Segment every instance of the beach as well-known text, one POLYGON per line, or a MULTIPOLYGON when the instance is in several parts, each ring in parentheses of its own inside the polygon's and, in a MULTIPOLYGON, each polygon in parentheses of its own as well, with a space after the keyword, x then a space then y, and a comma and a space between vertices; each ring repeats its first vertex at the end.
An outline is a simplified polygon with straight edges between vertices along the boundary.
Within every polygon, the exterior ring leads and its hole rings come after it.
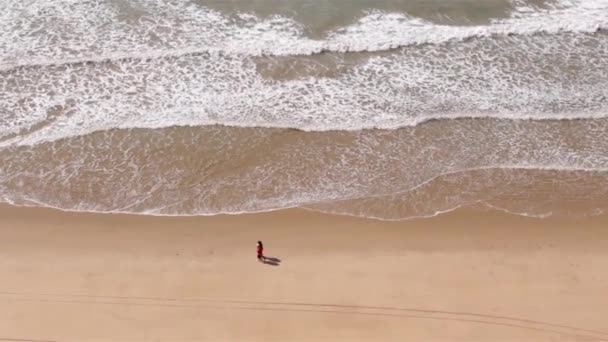
POLYGON ((608 153, 608 0, 253 0, 0 0, 0 341, 608 341, 608 153), (263 241, 268 259, 260 263, 255 256, 257 241, 263 241))
POLYGON ((504 214, 460 211, 429 219, 395 222, 384 222, 320 214, 302 210, 290 210, 260 214, 207 217, 161 217, 67 213, 50 209, 1 207, 0 233, 3 243, 0 261, 1 290, 0 338, 9 341, 404 341, 549 341, 608 340, 606 325, 608 279, 604 271, 608 265, 606 216, 578 220, 533 219, 504 214), (281 259, 278 267, 257 262, 254 254, 256 240, 264 240, 266 256, 281 259))

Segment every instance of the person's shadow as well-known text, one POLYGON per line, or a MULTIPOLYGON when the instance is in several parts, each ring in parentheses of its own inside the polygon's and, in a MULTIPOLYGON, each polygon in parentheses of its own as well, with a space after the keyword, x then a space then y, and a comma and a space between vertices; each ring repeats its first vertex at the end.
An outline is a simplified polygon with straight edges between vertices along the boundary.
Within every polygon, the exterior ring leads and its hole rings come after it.
POLYGON ((265 264, 273 266, 279 266, 281 262, 282 261, 278 258, 272 257, 264 257, 263 261, 261 261, 265 264))

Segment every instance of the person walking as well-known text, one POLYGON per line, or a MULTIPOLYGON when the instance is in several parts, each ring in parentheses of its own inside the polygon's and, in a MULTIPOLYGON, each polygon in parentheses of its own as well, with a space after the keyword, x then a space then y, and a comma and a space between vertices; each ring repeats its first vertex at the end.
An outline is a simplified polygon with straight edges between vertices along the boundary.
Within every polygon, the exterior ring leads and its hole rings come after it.
POLYGON ((257 257, 258 261, 262 261, 261 262, 265 261, 265 258, 263 252, 263 245, 261 241, 258 241, 257 244, 257 257))

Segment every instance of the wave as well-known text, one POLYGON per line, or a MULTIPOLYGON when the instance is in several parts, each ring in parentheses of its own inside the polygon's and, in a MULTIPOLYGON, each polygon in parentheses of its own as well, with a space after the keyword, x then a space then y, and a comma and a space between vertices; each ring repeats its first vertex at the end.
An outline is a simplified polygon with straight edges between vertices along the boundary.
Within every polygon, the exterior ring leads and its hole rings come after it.
POLYGON ((302 208, 325 213, 389 221, 397 221, 433 217, 463 208, 498 211, 521 216, 536 218, 546 218, 552 216, 598 216, 608 209, 605 204, 608 197, 608 189, 596 186, 605 181, 607 175, 606 170, 595 170, 558 167, 554 168, 545 165, 537 168, 529 166, 507 166, 474 168, 445 173, 434 176, 411 188, 377 195, 338 199, 334 201, 302 204, 302 208), (436 183, 451 185, 448 192, 436 183))
MULTIPOLYGON (((556 172, 570 173, 589 173, 606 180, 608 169, 580 169, 573 167, 554 167, 543 165, 536 167, 530 165, 522 166, 492 166, 453 171, 434 176, 408 189, 401 189, 393 193, 376 194, 368 196, 364 195, 326 199, 293 198, 286 202, 265 203, 261 206, 220 209, 199 208, 190 212, 181 211, 175 212, 165 211, 166 207, 162 206, 141 210, 134 207, 139 203, 132 203, 121 208, 106 209, 72 205, 48 202, 23 194, 3 194, 0 198, 0 202, 15 206, 49 208, 67 212, 138 215, 165 217, 185 217, 252 214, 291 209, 300 209, 330 214, 385 221, 399 221, 430 218, 465 208, 482 210, 488 209, 509 214, 540 219, 558 215, 571 215, 596 216, 605 212, 608 208, 602 205, 608 196, 608 192, 594 194, 591 199, 581 198, 580 203, 587 201, 592 205, 576 212, 560 212, 559 206, 564 202, 572 201, 570 193, 559 194, 545 203, 540 203, 530 199, 530 194, 518 194, 514 190, 508 195, 515 196, 520 203, 492 204, 492 197, 500 198, 505 193, 494 193, 482 195, 475 193, 478 197, 473 199, 461 198, 452 194, 445 193, 436 194, 437 204, 424 197, 429 202, 418 202, 418 211, 390 213, 389 206, 402 205, 404 201, 415 201, 420 199, 408 197, 417 191, 425 191, 439 180, 450 177, 457 178, 463 175, 470 178, 473 173, 476 184, 488 185, 486 177, 479 178, 479 172, 499 173, 525 171, 529 173, 556 172), (438 200, 442 196, 453 197, 447 204, 438 200), (383 209, 378 211, 378 202, 383 209)), ((579 195, 591 192, 598 192, 595 185, 580 184, 581 188, 576 190, 579 195)), ((559 185, 561 181, 559 174, 552 173, 553 182, 559 185)), ((456 189, 452 191, 472 192, 480 189, 456 189)), ((504 184, 501 187, 518 186, 516 182, 504 184)))
POLYGON ((387 129, 418 125, 433 120, 465 118, 496 118, 512 120, 563 120, 607 117, 608 113, 608 35, 563 35, 545 36, 541 41, 518 37, 500 40, 486 39, 468 41, 452 46, 428 46, 381 55, 366 56, 362 61, 350 64, 341 56, 327 56, 336 66, 333 75, 325 76, 326 67, 316 60, 293 66, 292 61, 273 58, 267 61, 231 56, 194 55, 144 60, 126 60, 65 66, 27 67, 0 72, 0 116, 0 146, 28 145, 117 128, 159 128, 163 127, 221 125, 240 127, 266 127, 291 128, 308 131, 387 129), (282 69, 302 73, 284 78, 282 69), (267 75, 260 71, 261 63, 269 64, 267 75))
POLYGON ((605 187, 608 172, 605 135, 608 115, 608 27, 608 0, 557 1, 540 8, 515 3, 508 17, 492 19, 488 24, 464 26, 442 25, 404 14, 371 11, 351 24, 311 39, 304 24, 279 14, 266 19, 247 13, 228 15, 190 3, 163 0, 107 1, 32 0, 20 2, 0 0, 0 165, 0 200, 19 205, 47 206, 73 211, 114 212, 159 215, 212 215, 267 211, 294 207, 382 219, 397 219, 430 216, 460 207, 481 206, 540 216, 550 213, 561 193, 567 199, 608 198, 605 187), (135 6, 128 11, 142 13, 125 17, 117 3, 135 6), (305 134, 277 128, 287 128, 310 132, 305 134))
POLYGON ((305 37, 303 25, 289 18, 276 16, 266 19, 243 13, 230 17, 204 7, 165 0, 138 0, 144 14, 128 21, 108 2, 40 1, 0 3, 0 70, 0 133, 0 147, 35 144, 117 128, 152 128, 213 125, 290 128, 306 131, 389 129, 418 125, 432 120, 466 118, 496 118, 514 120, 560 120, 602 118, 608 116, 608 34, 595 30, 605 28, 608 21, 608 0, 560 1, 543 8, 515 5, 508 18, 492 20, 488 25, 466 26, 439 25, 403 14, 373 12, 361 18, 356 23, 328 33, 323 39, 315 40, 305 37), (413 49, 399 49, 386 53, 356 57, 332 53, 307 59, 300 56, 327 51, 374 51, 409 44, 423 44, 413 49), (457 44, 441 44, 455 39, 462 40, 457 44), (278 56, 298 54, 295 58, 278 56), (252 57, 266 54, 275 57, 252 57))
POLYGON ((267 122, 225 121, 210 120, 206 121, 198 120, 194 123, 163 124, 159 125, 155 124, 147 125, 141 123, 129 124, 117 124, 110 127, 97 127, 83 131, 76 131, 71 129, 64 135, 50 136, 47 131, 59 128, 49 123, 48 126, 34 127, 37 129, 27 132, 29 135, 22 136, 24 132, 15 133, 0 138, 0 148, 12 146, 30 146, 77 136, 107 131, 144 128, 145 129, 216 126, 230 128, 287 129, 304 132, 330 132, 339 131, 350 132, 370 130, 391 131, 409 127, 415 127, 430 122, 440 120, 456 120, 471 119, 482 120, 487 119, 525 121, 582 121, 608 118, 608 112, 582 113, 564 113, 560 114, 548 113, 543 115, 535 114, 515 113, 447 113, 421 118, 415 118, 405 121, 382 124, 354 124, 350 126, 344 125, 337 127, 328 126, 323 124, 315 125, 298 126, 288 123, 267 122), (38 135, 38 130, 43 131, 38 135))
POLYGON ((607 142, 604 138, 608 119, 565 122, 549 121, 522 122, 481 119, 473 120, 438 121, 422 126, 391 131, 323 132, 303 133, 290 130, 213 127, 118 130, 60 140, 34 146, 15 146, 4 148, 0 154, 0 197, 17 205, 53 206, 68 210, 166 215, 208 215, 267 211, 296 207, 348 213, 359 216, 398 219, 428 215, 459 206, 467 207, 486 205, 535 214, 564 210, 559 203, 568 202, 567 209, 580 202, 607 203, 608 190, 605 186, 608 175, 607 142))
POLYGON ((74 2, 60 1, 12 2, 5 4, 0 19, 0 70, 9 70, 18 66, 49 65, 104 61, 128 58, 142 59, 205 53, 250 56, 305 56, 323 53, 377 52, 415 45, 436 44, 497 36, 528 35, 570 33, 592 33, 608 29, 608 0, 561 0, 542 8, 514 3, 509 18, 491 20, 487 25, 458 26, 437 24, 401 13, 391 13, 372 11, 353 24, 329 32, 321 39, 306 38, 304 25, 291 18, 276 15, 267 20, 248 13, 238 13, 232 17, 208 8, 190 4, 160 0, 139 0, 142 13, 137 20, 127 21, 121 18, 121 13, 107 2, 74 2))

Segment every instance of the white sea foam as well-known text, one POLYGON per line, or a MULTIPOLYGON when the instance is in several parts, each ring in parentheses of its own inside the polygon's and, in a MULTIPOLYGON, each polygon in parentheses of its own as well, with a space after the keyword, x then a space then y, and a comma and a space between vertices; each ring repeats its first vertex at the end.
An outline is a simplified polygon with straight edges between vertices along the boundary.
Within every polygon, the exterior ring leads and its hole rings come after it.
POLYGON ((138 127, 155 128, 179 125, 204 125, 217 124, 237 126, 289 127, 305 130, 349 130, 411 126, 433 119, 468 117, 490 117, 514 119, 568 119, 605 117, 608 94, 608 36, 604 34, 581 34, 608 27, 608 0, 560 1, 544 9, 517 5, 510 17, 479 26, 450 26, 433 24, 404 14, 372 12, 350 25, 329 33, 324 39, 316 40, 305 37, 303 26, 292 19, 278 16, 263 19, 243 13, 231 18, 202 6, 162 0, 140 0, 128 4, 143 14, 125 19, 114 1, 0 1, 0 146, 31 144, 108 129, 138 127), (325 51, 378 51, 413 44, 431 44, 372 58, 333 78, 312 76, 280 81, 262 78, 252 55, 307 55, 325 51), (450 45, 434 44, 469 38, 477 39, 450 45), (527 36, 539 33, 549 34, 537 38, 527 36))
POLYGON ((439 25, 400 13, 371 12, 353 24, 328 33, 324 39, 313 39, 305 37, 303 25, 290 18, 278 16, 263 19, 245 12, 229 17, 211 9, 193 4, 163 0, 138 0, 130 4, 142 14, 137 19, 127 20, 120 15, 124 10, 107 1, 17 1, 3 0, 0 5, 0 68, 5 69, 20 65, 69 63, 79 61, 121 58, 125 56, 142 57, 190 53, 216 52, 255 56, 309 55, 325 51, 344 52, 379 51, 417 44, 435 44, 449 41, 500 35, 530 35, 542 33, 551 34, 563 32, 589 33, 608 28, 608 0, 562 0, 551 4, 549 8, 537 8, 516 4, 510 18, 492 20, 489 25, 466 26, 439 25))
MULTIPOLYGON (((487 190, 481 186, 494 182, 490 172, 486 183, 466 175, 490 169, 555 170, 565 173, 608 171, 605 119, 608 115, 608 34, 597 31, 608 28, 608 0, 559 1, 545 8, 518 5, 508 18, 496 19, 486 25, 468 26, 439 25, 403 14, 372 11, 355 22, 315 40, 304 35, 305 27, 291 18, 278 16, 262 19, 246 12, 231 16, 186 2, 142 0, 126 2, 137 15, 125 17, 114 1, 0 1, 0 146, 4 164, 0 171, 0 195, 5 202, 49 206, 78 211, 123 212, 163 215, 203 215, 262 211, 301 206, 335 212, 389 219, 403 219, 388 212, 427 216, 483 201, 487 190), (310 131, 386 129, 417 125, 432 119, 497 118, 506 120, 482 120, 481 132, 458 119, 439 136, 424 134, 395 131, 394 141, 365 132, 353 133, 353 147, 335 152, 341 158, 327 158, 312 171, 306 167, 334 146, 333 141, 317 147, 301 142, 282 152, 280 161, 257 158, 254 166, 234 170, 224 179, 202 180, 191 187, 179 188, 182 172, 193 179, 202 176, 160 160, 138 164, 137 157, 151 152, 147 145, 132 153, 138 139, 113 140, 112 129, 223 125, 245 127, 285 127, 310 131), (470 192, 430 199, 423 187, 442 179, 472 185, 470 192), (97 184, 129 184, 115 193, 102 194, 87 187, 76 201, 70 196, 74 178, 90 188, 95 186, 85 175, 98 176, 97 184), (286 65, 293 56, 299 59, 299 74, 286 76, 277 71, 260 72, 261 64, 286 65), (574 123, 566 133, 575 135, 571 142, 551 120, 601 119, 574 123), (95 131, 104 131, 108 138, 70 147, 71 143, 95 131), (341 69, 327 75, 314 70, 325 56, 341 69), (371 51, 355 63, 348 62, 352 52, 371 51), (43 152, 49 145, 64 149, 51 158, 43 152), (37 145, 22 154, 20 146, 37 145), (330 52, 307 61, 305 56, 330 52), (405 170, 397 177, 386 170, 405 170), (107 169, 97 166, 100 159, 109 165, 107 169), (109 141, 121 146, 99 147, 109 141), (518 120, 535 120, 520 125, 518 120)), ((236 137, 223 136, 210 142, 226 155, 236 156, 252 142, 232 142, 236 137)), ((503 177, 506 184, 524 184, 534 177, 503 177)), ((584 184, 600 198, 605 188, 584 184)), ((535 215, 546 211, 520 211, 535 215)), ((503 208, 489 200, 486 205, 503 208)))
POLYGON ((22 205, 43 205, 78 211, 121 212, 157 215, 207 215, 266 211, 299 206, 330 212, 387 219, 399 219, 432 215, 456 207, 486 204, 515 212, 534 214, 549 212, 562 199, 572 202, 594 200, 601 204, 608 198, 608 189, 604 186, 608 172, 608 141, 605 136, 608 120, 583 120, 567 123, 551 121, 483 120, 438 121, 432 124, 398 130, 297 134, 266 130, 208 127, 197 129, 139 130, 135 132, 115 130, 29 147, 7 147, 0 156, 0 192, 6 201, 22 205))
POLYGON ((608 36, 564 34, 533 39, 526 37, 514 37, 507 39, 480 39, 460 43, 456 46, 428 46, 395 52, 385 56, 374 56, 334 77, 305 76, 293 79, 278 80, 265 78, 258 72, 255 60, 247 57, 203 54, 145 60, 127 59, 112 62, 28 67, 4 71, 0 83, 0 107, 4 116, 0 123, 0 146, 32 144, 114 128, 193 126, 217 124, 246 127, 288 127, 311 131, 350 130, 412 126, 432 119, 474 117, 490 117, 510 119, 561 119, 600 118, 608 115, 608 36))

